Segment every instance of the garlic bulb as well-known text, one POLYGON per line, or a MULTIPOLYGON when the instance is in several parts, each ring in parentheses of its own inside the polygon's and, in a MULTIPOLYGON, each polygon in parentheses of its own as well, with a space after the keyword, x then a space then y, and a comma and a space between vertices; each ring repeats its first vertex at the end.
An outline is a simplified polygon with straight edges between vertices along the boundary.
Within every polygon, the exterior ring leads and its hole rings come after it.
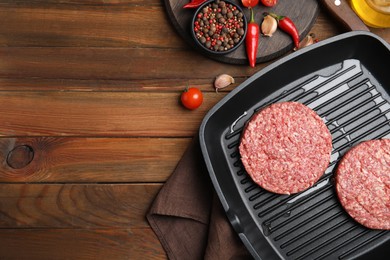
POLYGON ((216 90, 217 93, 219 88, 220 89, 221 89, 226 87, 235 82, 234 78, 231 76, 227 74, 222 74, 218 76, 217 76, 214 82, 214 86, 216 90))

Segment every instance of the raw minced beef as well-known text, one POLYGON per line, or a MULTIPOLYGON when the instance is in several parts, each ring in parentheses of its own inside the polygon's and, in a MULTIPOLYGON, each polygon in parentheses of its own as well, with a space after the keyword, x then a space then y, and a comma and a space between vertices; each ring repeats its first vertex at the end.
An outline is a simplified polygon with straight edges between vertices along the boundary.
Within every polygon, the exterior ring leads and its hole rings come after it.
POLYGON ((239 149, 241 160, 247 172, 256 183, 265 189, 272 192, 282 194, 290 194, 302 191, 310 187, 322 176, 329 164, 332 147, 332 138, 329 130, 319 116, 310 108, 302 104, 295 102, 284 102, 272 104, 266 107, 255 114, 248 122, 242 134, 239 149))
POLYGON ((374 229, 390 229, 390 139, 383 139, 381 140, 372 140, 363 142, 349 150, 342 158, 336 170, 336 190, 341 204, 351 217, 366 227, 374 229))

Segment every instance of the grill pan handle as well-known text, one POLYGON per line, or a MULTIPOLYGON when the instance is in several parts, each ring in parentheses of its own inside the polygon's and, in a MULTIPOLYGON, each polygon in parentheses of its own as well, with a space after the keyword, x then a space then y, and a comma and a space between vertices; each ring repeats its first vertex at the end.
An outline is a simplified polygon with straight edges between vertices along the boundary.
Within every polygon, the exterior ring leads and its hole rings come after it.
POLYGON ((370 31, 369 29, 357 15, 351 8, 347 0, 321 0, 323 4, 331 13, 334 16, 348 29, 352 31, 370 31))

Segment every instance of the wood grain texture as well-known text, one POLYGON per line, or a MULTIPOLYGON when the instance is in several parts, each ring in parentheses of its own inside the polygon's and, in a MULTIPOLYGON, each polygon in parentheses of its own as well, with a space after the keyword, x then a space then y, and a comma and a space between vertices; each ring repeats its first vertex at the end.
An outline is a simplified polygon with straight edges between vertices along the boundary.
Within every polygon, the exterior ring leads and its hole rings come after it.
POLYGON ((81 228, 89 229, 100 228, 131 228, 136 227, 149 228, 145 215, 157 193, 161 189, 161 184, 94 184, 0 184, 0 231, 4 228, 81 228))
MULTIPOLYGON (((167 259, 160 243, 146 221, 145 214, 160 189, 172 172, 191 139, 198 131, 199 125, 207 111, 235 87, 272 62, 258 64, 254 67, 226 64, 212 60, 194 50, 175 29, 166 11, 164 0, 2 0, 0 4, 0 259, 167 259), (205 94, 204 104, 198 110, 188 111, 181 107, 178 101, 180 93, 187 86, 198 86, 205 94), (237 82, 218 93, 214 93, 213 81, 216 76, 223 73, 231 74, 237 82)), ((320 41, 345 31, 327 11, 321 10, 312 30, 320 41)), ((390 30, 372 29, 379 35, 390 43, 390 30)))
POLYGON ((2 259, 37 259, 42 260, 61 259, 113 259, 117 260, 128 259, 149 259, 158 260, 167 259, 166 255, 152 230, 145 228, 132 228, 130 229, 115 229, 111 230, 103 229, 78 229, 74 230, 64 229, 4 229, 0 230, 0 255, 2 259))
MULTIPOLYGON (((213 85, 215 77, 211 78, 177 78, 155 79, 106 80, 97 78, 93 79, 63 79, 23 78, 0 78, 0 91, 10 91, 14 90, 23 91, 94 91, 117 91, 122 92, 126 91, 145 92, 174 92, 178 93, 182 91, 188 86, 195 86, 206 92, 214 92, 214 87, 213 85)), ((235 83, 226 88, 218 91, 221 92, 229 92, 247 79, 249 76, 243 76, 242 73, 235 75, 231 73, 234 77, 235 83)), ((225 72, 230 73, 228 69, 225 72)))
POLYGON ((30 78, 35 79, 90 80, 97 79, 109 81, 110 80, 131 80, 174 79, 179 77, 185 82, 193 78, 207 79, 211 80, 220 74, 228 72, 234 76, 245 76, 253 74, 256 70, 247 66, 235 66, 227 67, 223 64, 203 57, 192 50, 184 49, 134 48, 104 48, 92 47, 88 48, 80 47, 47 47, 43 48, 39 47, 4 47, 0 49, 0 55, 2 58, 0 62, 0 78, 30 78))
MULTIPOLYGON (((168 23, 159 23, 159 31, 170 31, 172 35, 161 34, 153 32, 149 36, 143 33, 144 26, 138 24, 133 27, 138 30, 134 35, 136 41, 147 42, 154 41, 155 46, 159 46, 169 38, 171 42, 162 49, 154 47, 148 48, 141 44, 133 42, 113 46, 114 39, 107 40, 110 36, 94 32, 95 24, 90 24, 81 29, 83 36, 79 36, 78 27, 73 28, 84 16, 76 12, 74 16, 63 20, 63 24, 56 26, 61 29, 58 33, 64 32, 67 37, 52 37, 56 42, 50 43, 48 35, 55 34, 46 27, 57 22, 55 13, 50 16, 50 12, 63 8, 69 8, 67 4, 55 4, 56 8, 43 5, 41 12, 49 13, 43 17, 52 17, 53 21, 45 21, 43 26, 36 24, 40 19, 33 19, 36 8, 31 7, 28 1, 20 1, 23 2, 22 8, 13 3, 5 6, 14 9, 5 11, 4 20, 0 25, 5 27, 0 30, 9 31, 0 38, 8 42, 3 44, 9 47, 0 48, 1 57, 0 66, 0 90, 12 90, 16 89, 35 90, 52 90, 105 91, 109 90, 150 91, 160 90, 165 91, 182 89, 188 84, 196 84, 205 89, 211 89, 213 78, 222 73, 227 73, 242 81, 269 63, 258 64, 254 70, 248 66, 231 66, 210 60, 184 45, 179 49, 181 39, 176 33, 172 33, 172 25, 168 23), (23 10, 27 7, 26 11, 31 17, 26 21, 22 21, 24 16, 16 16, 11 14, 17 11, 23 10), (95 38, 82 38, 91 32, 95 38), (19 19, 12 24, 7 22, 13 19, 19 19), (25 26, 35 27, 35 31, 25 26), (91 44, 95 39, 99 42, 95 44, 91 44), (18 43, 20 37, 23 44, 18 43), (71 24, 76 19, 77 23, 71 24), (17 24, 23 22, 23 26, 17 24), (138 66, 145 63, 145 66, 138 66)), ((313 29, 320 40, 334 35, 337 25, 330 23, 326 13, 320 15, 313 29)), ((122 24, 117 15, 113 15, 107 26, 118 28, 118 33, 123 33, 122 24)), ((141 11, 132 23, 143 19, 143 12, 141 11)), ((108 3, 106 13, 114 12, 108 3)), ((151 15, 161 16, 161 12, 151 12, 151 15)), ((65 12, 70 14, 74 12, 65 12)))
POLYGON ((323 5, 329 10, 329 12, 333 14, 335 18, 339 20, 341 24, 347 28, 345 29, 352 30, 356 30, 369 31, 369 29, 357 15, 352 9, 347 0, 340 0, 338 5, 335 5, 335 1, 333 0, 322 0, 323 5))
POLYGON ((164 11, 160 1, 143 2, 121 3, 108 5, 98 4, 80 4, 62 3, 53 1, 40 4, 33 4, 28 1, 22 1, 22 3, 4 4, 0 11, 0 30, 3 34, 0 38, 0 46, 26 46, 48 47, 74 46, 97 47, 103 46, 108 47, 149 47, 158 46, 158 48, 182 48, 186 46, 180 38, 175 37, 175 33, 171 28, 169 21, 162 15, 164 11), (159 27, 149 25, 159 23, 159 27), (16 11, 18 15, 14 15, 16 11))
POLYGON ((164 182, 169 177, 190 141, 190 138, 76 138, 54 137, 29 137, 27 138, 0 138, 0 161, 5 162, 0 165, 0 182, 70 182, 74 183, 85 182, 164 182), (23 161, 19 158, 19 167, 12 167, 8 162, 11 153, 15 153, 19 149, 25 157, 23 161))
POLYGON ((0 136, 110 136, 123 137, 127 136, 188 137, 195 135, 206 112, 224 96, 224 93, 205 93, 203 106, 194 111, 189 111, 179 104, 180 93, 150 93, 90 92, 2 92, 0 96, 0 114, 2 118, 0 122, 0 136))

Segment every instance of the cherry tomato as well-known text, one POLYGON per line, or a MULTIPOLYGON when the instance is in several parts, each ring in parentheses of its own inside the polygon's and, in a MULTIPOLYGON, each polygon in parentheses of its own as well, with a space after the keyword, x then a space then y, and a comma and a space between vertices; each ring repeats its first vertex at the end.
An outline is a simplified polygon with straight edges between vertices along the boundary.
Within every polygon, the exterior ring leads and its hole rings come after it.
POLYGON ((199 89, 192 87, 189 88, 183 91, 183 92, 181 95, 181 102, 185 108, 192 110, 197 108, 202 104, 203 100, 203 96, 202 92, 199 89))
POLYGON ((277 4, 278 0, 261 0, 261 3, 266 6, 269 7, 275 6, 277 4))
POLYGON ((241 0, 241 1, 243 5, 244 6, 249 8, 250 7, 252 8, 256 6, 259 2, 259 0, 241 0))

